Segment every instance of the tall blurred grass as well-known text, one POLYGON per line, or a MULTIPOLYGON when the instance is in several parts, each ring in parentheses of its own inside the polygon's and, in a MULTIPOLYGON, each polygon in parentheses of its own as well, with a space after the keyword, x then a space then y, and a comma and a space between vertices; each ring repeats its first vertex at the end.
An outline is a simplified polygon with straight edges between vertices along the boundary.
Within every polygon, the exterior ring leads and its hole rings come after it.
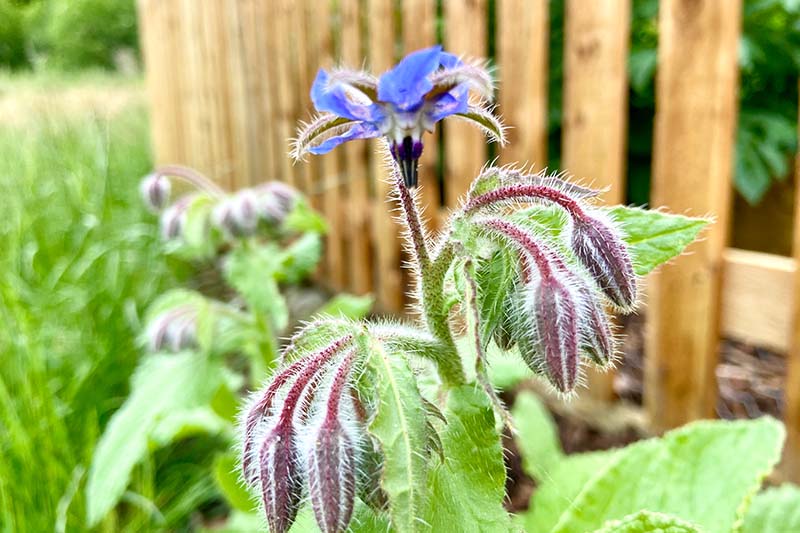
MULTIPOLYGON (((83 482, 95 443, 110 414, 123 402, 128 389, 128 381, 140 353, 136 340, 143 310, 156 294, 177 282, 178 274, 166 262, 157 243, 154 217, 146 215, 138 199, 137 180, 151 169, 146 115, 136 81, 126 89, 135 96, 111 110, 86 108, 63 110, 52 104, 64 90, 80 91, 81 80, 70 80, 67 88, 48 80, 0 78, 0 113, 21 115, 0 120, 0 355, 0 532, 82 531, 84 526, 83 482), (30 93, 43 90, 45 98, 30 98, 30 93)), ((184 523, 195 506, 211 497, 212 488, 205 472, 188 449, 167 451, 139 469, 125 504, 100 527, 106 531, 138 531, 184 523)), ((97 93, 98 79, 91 79, 92 88, 97 93)), ((97 102, 104 104, 102 84, 97 102)), ((107 84, 120 89, 118 81, 107 84)))

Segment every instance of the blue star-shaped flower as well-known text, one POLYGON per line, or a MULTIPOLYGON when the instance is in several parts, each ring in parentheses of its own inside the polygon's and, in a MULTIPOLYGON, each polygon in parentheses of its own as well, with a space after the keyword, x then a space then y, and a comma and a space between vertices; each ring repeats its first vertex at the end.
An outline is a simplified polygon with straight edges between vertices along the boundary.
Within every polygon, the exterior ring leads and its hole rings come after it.
POLYGON ((378 79, 368 73, 339 69, 330 72, 320 69, 311 89, 311 98, 315 107, 321 114, 301 128, 294 142, 293 157, 301 160, 307 153, 322 154, 349 140, 383 137, 387 139, 393 157, 400 167, 406 186, 416 187, 418 162, 423 149, 422 136, 425 131, 432 132, 436 123, 449 116, 454 115, 475 123, 494 141, 505 143, 504 127, 485 102, 491 97, 493 88, 491 76, 485 67, 464 62, 453 55, 442 51, 439 45, 408 54, 401 62, 378 79), (474 101, 470 100, 470 90, 475 91, 481 98, 474 101))

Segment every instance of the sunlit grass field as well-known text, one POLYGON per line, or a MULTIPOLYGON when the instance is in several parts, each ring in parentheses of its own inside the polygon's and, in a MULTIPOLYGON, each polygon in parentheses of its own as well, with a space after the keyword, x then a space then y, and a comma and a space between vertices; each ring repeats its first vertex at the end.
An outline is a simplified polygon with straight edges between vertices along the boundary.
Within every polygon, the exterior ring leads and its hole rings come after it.
MULTIPOLYGON (((84 481, 95 443, 109 415, 124 401, 130 376, 140 353, 136 339, 144 307, 162 290, 177 283, 177 275, 160 253, 154 219, 143 210, 138 198, 137 181, 151 169, 147 120, 140 82, 99 75, 86 75, 74 79, 34 76, 18 78, 0 76, 0 340, 0 532, 84 531, 84 481)), ((213 487, 190 443, 180 449, 165 452, 138 469, 124 505, 100 526, 101 531, 135 531, 186 528, 193 509, 213 496, 213 487)))

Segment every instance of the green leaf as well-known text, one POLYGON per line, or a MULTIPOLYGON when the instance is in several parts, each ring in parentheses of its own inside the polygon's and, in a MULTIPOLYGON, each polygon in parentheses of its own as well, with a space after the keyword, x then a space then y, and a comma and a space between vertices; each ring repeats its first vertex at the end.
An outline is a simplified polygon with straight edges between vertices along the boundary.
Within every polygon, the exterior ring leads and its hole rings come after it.
POLYGON ((447 422, 441 434, 445 463, 439 462, 430 472, 428 482, 430 497, 425 519, 431 531, 460 531, 493 532, 508 531, 511 526, 510 517, 503 507, 506 474, 500 437, 495 427, 495 415, 491 404, 485 393, 475 385, 466 385, 449 390, 445 415, 447 422))
POLYGON ((671 515, 643 510, 627 516, 622 519, 609 522, 594 533, 702 533, 703 530, 696 525, 671 515))
POLYGON ((369 314, 374 302, 374 298, 370 295, 358 296, 344 293, 336 295, 327 302, 315 312, 316 315, 329 316, 354 320, 359 320, 364 318, 369 314))
POLYGON ((253 311, 270 318, 274 329, 279 331, 284 329, 288 322, 288 311, 286 303, 274 278, 280 265, 280 255, 276 246, 269 246, 258 246, 238 247, 231 252, 225 261, 224 272, 226 281, 239 292, 253 311))
MULTIPOLYGON (((595 530, 610 520, 619 520, 642 509, 674 515, 697 524, 710 532, 729 532, 740 522, 747 503, 778 460, 785 432, 779 422, 769 418, 734 422, 712 421, 697 422, 668 433, 661 439, 652 439, 635 444, 621 451, 589 480, 567 506, 563 506, 557 523, 552 527, 544 527, 534 522, 527 522, 533 531, 569 532, 595 530)), ((546 490, 542 485, 531 502, 535 513, 537 501, 546 490)), ((555 484, 547 487, 557 487, 566 480, 554 474, 555 484)))
POLYGON ((475 272, 475 281, 478 288, 477 303, 480 319, 480 333, 484 348, 488 345, 495 330, 503 324, 504 320, 505 301, 515 288, 516 278, 516 267, 511 253, 505 249, 499 249, 491 257, 479 263, 475 272))
POLYGON ((292 231, 300 233, 309 232, 324 234, 327 232, 327 226, 323 218, 309 206, 306 200, 302 198, 297 198, 294 206, 288 215, 284 223, 286 228, 292 231))
POLYGON ((90 527, 97 524, 119 500, 128 484, 132 469, 147 453, 148 438, 161 420, 170 413, 207 404, 220 384, 220 363, 213 359, 186 352, 172 355, 155 355, 144 360, 133 376, 131 395, 123 405, 112 417, 95 450, 86 488, 87 506, 87 520, 90 527))
POLYGON ((218 415, 208 406, 202 406, 166 413, 156 424, 150 434, 150 442, 159 448, 183 439, 200 434, 215 435, 224 434, 232 441, 234 436, 233 425, 218 415))
POLYGON ((279 262, 280 266, 276 272, 275 279, 281 283, 297 284, 306 279, 315 269, 319 261, 322 254, 322 240, 320 235, 316 233, 306 233, 294 241, 285 249, 280 253, 279 262))
POLYGON ((779 487, 767 489, 755 496, 745 516, 742 528, 742 533, 763 533, 800 531, 800 488, 790 484, 786 484, 779 487))
POLYGON ((564 457, 556 426, 548 410, 537 396, 529 392, 522 392, 516 397, 512 412, 517 431, 515 438, 523 460, 523 467, 526 472, 540 482, 545 481, 564 457))
POLYGON ((217 455, 214 463, 213 470, 214 478, 218 487, 231 507, 239 511, 246 513, 253 513, 257 511, 258 507, 247 488, 240 481, 240 477, 238 459, 232 452, 217 455))
POLYGON ((695 218, 624 206, 616 206, 609 210, 610 216, 620 224, 626 235, 624 240, 628 244, 637 275, 645 275, 661 264, 682 253, 686 246, 693 242, 704 227, 710 222, 706 219, 695 218))
POLYGON ((541 482, 531 500, 528 512, 523 515, 525 530, 532 533, 547 532, 551 531, 565 511, 592 479, 601 474, 608 465, 613 463, 620 451, 613 450, 607 451, 578 454, 567 456, 563 461, 556 463, 554 467, 541 482))
POLYGON ((393 526, 400 531, 416 531, 425 529, 421 518, 426 506, 426 484, 428 469, 428 457, 426 451, 429 435, 429 431, 424 408, 416 383, 415 377, 401 353, 387 353, 384 347, 376 342, 372 342, 369 363, 376 375, 376 388, 379 402, 376 416, 370 426, 370 432, 378 439, 384 456, 382 486, 389 499, 389 505, 393 526))

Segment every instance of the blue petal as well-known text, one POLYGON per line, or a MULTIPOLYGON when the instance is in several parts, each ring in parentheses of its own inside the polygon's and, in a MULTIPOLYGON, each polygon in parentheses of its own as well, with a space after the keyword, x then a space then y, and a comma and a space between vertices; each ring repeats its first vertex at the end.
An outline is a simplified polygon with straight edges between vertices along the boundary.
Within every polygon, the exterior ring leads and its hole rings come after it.
POLYGON ((465 113, 468 109, 468 105, 469 93, 468 88, 464 83, 455 87, 449 91, 440 95, 433 103, 430 108, 426 108, 428 118, 431 122, 435 123, 451 115, 459 113, 465 113))
POLYGON ((381 134, 378 128, 369 123, 356 123, 344 133, 338 136, 332 137, 328 139, 319 145, 308 149, 310 153, 318 155, 327 153, 337 146, 345 142, 357 139, 366 139, 378 137, 381 134))
POLYGON ((454 68, 463 64, 463 62, 456 55, 446 52, 441 52, 440 59, 440 64, 442 68, 449 69, 454 68))
POLYGON ((400 111, 414 111, 422 104, 425 94, 432 89, 432 83, 427 77, 440 66, 441 46, 437 45, 429 48, 420 50, 407 55, 400 63, 380 77, 378 87, 378 99, 383 102, 392 103, 400 111))
POLYGON ((311 89, 311 98, 316 110, 323 112, 329 112, 341 117, 353 120, 372 122, 380 121, 383 117, 380 107, 374 104, 364 104, 356 102, 346 94, 345 88, 340 84, 329 85, 329 74, 324 70, 320 68, 311 89))

